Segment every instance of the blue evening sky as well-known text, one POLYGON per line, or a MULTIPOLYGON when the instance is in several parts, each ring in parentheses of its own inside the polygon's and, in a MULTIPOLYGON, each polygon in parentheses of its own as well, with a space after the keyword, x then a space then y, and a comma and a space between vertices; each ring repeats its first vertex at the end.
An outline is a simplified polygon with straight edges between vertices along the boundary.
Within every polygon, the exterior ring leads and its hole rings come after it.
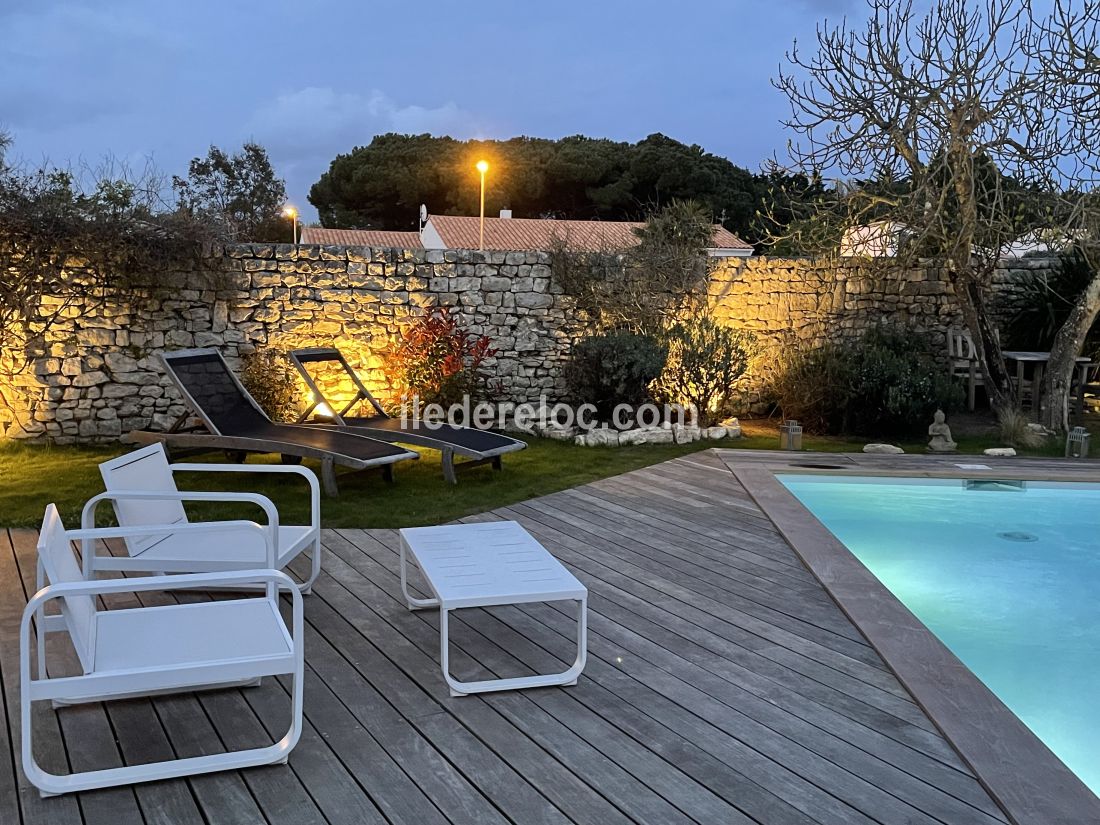
POLYGON ((777 121, 785 112, 784 98, 768 83, 795 37, 808 43, 820 18, 863 13, 860 0, 663 0, 585 0, 458 2, 395 0, 69 0, 1 0, 0 5, 0 125, 15 137, 14 156, 32 162, 94 166, 108 153, 139 168, 149 157, 166 174, 185 172, 188 160, 214 143, 229 150, 252 138, 264 144, 308 221, 316 216, 305 195, 334 156, 387 131, 505 139, 520 134, 554 138, 577 133, 633 141, 656 131, 706 148, 754 171, 787 141, 777 121))

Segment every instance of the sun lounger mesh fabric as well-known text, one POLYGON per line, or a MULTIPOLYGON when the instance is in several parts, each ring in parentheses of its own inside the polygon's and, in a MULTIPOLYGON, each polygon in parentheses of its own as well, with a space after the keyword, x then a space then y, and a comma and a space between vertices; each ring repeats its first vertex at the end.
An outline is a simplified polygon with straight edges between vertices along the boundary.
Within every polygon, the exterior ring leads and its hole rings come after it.
POLYGON ((175 357, 171 358, 171 366, 183 388, 194 398, 196 404, 223 434, 252 433, 266 428, 271 422, 256 409, 240 391, 222 360, 215 355, 199 355, 175 357))

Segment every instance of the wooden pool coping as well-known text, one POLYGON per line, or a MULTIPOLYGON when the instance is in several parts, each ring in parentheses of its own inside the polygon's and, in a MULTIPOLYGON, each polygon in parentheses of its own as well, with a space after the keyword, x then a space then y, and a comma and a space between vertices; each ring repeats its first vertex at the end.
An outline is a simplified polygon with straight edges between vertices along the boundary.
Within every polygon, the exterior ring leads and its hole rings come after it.
POLYGON ((719 456, 829 594, 871 644, 1015 825, 1065 825, 1100 821, 1100 800, 1052 751, 907 608, 776 478, 776 473, 946 478, 1011 478, 1015 480, 1100 482, 1100 461, 1071 461, 1050 459, 996 459, 987 457, 797 453, 719 450, 719 456), (958 464, 985 464, 989 470, 962 469, 958 464))

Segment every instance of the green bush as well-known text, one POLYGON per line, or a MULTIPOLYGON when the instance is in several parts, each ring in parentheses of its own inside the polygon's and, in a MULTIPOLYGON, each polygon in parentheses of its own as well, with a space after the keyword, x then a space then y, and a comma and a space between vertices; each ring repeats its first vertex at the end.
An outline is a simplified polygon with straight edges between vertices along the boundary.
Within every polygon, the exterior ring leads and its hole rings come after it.
POLYGON ((614 408, 621 403, 637 407, 650 399, 649 386, 660 374, 665 364, 667 353, 666 348, 652 336, 619 330, 599 334, 580 341, 573 348, 571 360, 566 364, 563 372, 567 387, 572 397, 581 403, 589 403, 595 406, 600 420, 609 421, 614 408))
POLYGON ((303 408, 300 377, 284 351, 274 348, 257 349, 242 358, 240 378, 243 385, 272 420, 278 422, 294 422, 303 408))
POLYGON ((728 414, 735 384, 745 373, 755 348, 755 338, 749 333, 722 325, 708 315, 700 315, 671 326, 666 332, 668 351, 667 363, 655 386, 656 393, 661 400, 686 406, 693 405, 698 410, 700 425, 707 426, 728 414))
POLYGON ((923 433, 937 408, 949 411, 959 406, 963 395, 961 387, 952 382, 945 369, 931 354, 932 349, 926 338, 910 331, 882 327, 870 330, 856 343, 830 343, 811 349, 792 347, 785 348, 771 382, 771 390, 782 417, 798 419, 808 431, 824 434, 848 434, 875 437, 918 435, 923 433))

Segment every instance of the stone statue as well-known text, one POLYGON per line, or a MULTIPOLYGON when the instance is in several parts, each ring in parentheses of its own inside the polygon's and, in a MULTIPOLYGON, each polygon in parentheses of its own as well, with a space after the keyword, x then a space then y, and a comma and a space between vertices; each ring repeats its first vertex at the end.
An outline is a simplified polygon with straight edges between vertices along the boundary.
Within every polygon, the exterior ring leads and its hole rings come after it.
POLYGON ((950 428, 945 421, 945 415, 942 410, 936 409, 933 422, 928 428, 928 432, 931 437, 927 450, 933 453, 955 453, 958 445, 952 440, 950 428))

